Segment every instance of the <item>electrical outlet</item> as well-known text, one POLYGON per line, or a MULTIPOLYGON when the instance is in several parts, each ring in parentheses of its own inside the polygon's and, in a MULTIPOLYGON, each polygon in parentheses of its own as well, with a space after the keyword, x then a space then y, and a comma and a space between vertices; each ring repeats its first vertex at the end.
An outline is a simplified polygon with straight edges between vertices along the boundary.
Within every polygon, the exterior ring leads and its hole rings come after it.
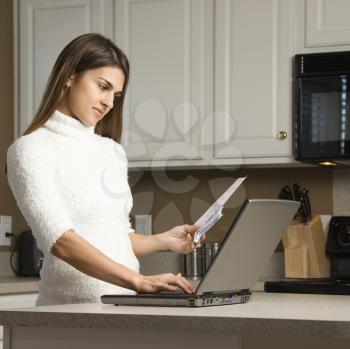
POLYGON ((11 237, 6 237, 5 233, 12 233, 12 216, 0 216, 0 246, 11 246, 11 237))
POLYGON ((152 216, 150 215, 135 215, 135 228, 136 232, 145 235, 151 235, 152 233, 152 216))

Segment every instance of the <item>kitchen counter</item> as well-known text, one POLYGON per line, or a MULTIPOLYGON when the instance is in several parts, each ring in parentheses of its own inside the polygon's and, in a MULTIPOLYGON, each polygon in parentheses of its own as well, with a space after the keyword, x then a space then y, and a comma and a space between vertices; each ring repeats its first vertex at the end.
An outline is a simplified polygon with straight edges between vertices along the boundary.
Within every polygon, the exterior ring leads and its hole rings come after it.
MULTIPOLYGON (((88 304, 45 306, 32 308, 0 311, 0 323, 7 328, 8 340, 12 339, 13 343, 21 337, 25 343, 26 334, 32 336, 35 331, 39 334, 45 332, 49 338, 65 338, 79 342, 78 337, 82 340, 82 344, 76 348, 87 346, 90 334, 95 333, 93 338, 106 337, 117 340, 132 328, 133 335, 140 339, 143 335, 148 336, 152 333, 156 336, 166 333, 168 342, 172 338, 179 342, 178 334, 200 339, 210 335, 210 338, 226 338, 230 342, 238 336, 256 335, 271 336, 309 336, 343 338, 350 339, 350 296, 283 294, 271 294, 260 292, 255 292, 251 301, 245 304, 202 308, 143 307, 137 306, 118 306, 98 304, 88 304), (45 331, 40 330, 44 327, 45 331)), ((203 347, 212 343, 210 339, 200 342, 203 347)), ((10 348, 22 348, 15 345, 10 348)), ((40 341, 44 340, 40 334, 40 341)))
POLYGON ((39 290, 39 278, 19 277, 14 277, 0 277, 0 295, 18 294, 25 293, 37 293, 39 290))
POLYGON ((350 312, 343 309, 350 309, 350 296, 287 294, 277 294, 258 292, 253 294, 252 300, 245 304, 198 308, 168 307, 118 306, 99 304, 85 304, 44 306, 22 309, 13 309, 0 312, 0 324, 10 325, 56 327, 103 328, 127 328, 131 326, 135 328, 150 329, 154 327, 165 329, 181 329, 185 328, 192 331, 234 332, 255 333, 265 334, 272 333, 302 335, 317 335, 350 337, 350 312))

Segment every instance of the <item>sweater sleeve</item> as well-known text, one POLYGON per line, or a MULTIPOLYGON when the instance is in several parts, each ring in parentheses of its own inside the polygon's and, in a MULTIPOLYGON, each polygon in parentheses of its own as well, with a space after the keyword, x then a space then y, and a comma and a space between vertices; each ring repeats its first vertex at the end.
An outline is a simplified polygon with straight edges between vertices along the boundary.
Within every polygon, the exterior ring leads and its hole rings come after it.
POLYGON ((39 247, 44 254, 50 253, 51 248, 59 237, 64 233, 70 229, 74 229, 73 223, 55 184, 55 170, 54 159, 50 153, 41 146, 34 142, 24 141, 25 135, 11 145, 8 150, 7 156, 8 181, 18 206, 31 229, 39 247))

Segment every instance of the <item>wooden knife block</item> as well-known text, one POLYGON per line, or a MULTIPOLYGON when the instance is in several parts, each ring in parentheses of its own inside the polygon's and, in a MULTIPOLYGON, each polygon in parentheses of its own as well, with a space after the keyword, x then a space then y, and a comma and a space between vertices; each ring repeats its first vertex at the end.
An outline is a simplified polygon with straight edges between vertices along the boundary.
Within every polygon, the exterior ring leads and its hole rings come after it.
POLYGON ((322 278, 330 276, 330 263, 325 253, 326 240, 320 216, 318 215, 311 218, 311 219, 306 225, 298 222, 294 222, 289 226, 287 231, 283 238, 283 244, 285 251, 285 278, 322 278))

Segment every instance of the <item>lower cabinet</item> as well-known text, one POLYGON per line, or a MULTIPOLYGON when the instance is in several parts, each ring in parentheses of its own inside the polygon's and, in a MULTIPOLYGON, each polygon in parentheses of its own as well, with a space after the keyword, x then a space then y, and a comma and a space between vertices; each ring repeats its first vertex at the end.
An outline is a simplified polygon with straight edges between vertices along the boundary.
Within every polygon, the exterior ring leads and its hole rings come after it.
MULTIPOLYGON (((26 294, 17 294, 0 296, 0 310, 12 308, 34 307, 38 294, 39 293, 30 293, 26 294)), ((0 349, 4 348, 3 347, 3 326, 0 326, 0 349)))

